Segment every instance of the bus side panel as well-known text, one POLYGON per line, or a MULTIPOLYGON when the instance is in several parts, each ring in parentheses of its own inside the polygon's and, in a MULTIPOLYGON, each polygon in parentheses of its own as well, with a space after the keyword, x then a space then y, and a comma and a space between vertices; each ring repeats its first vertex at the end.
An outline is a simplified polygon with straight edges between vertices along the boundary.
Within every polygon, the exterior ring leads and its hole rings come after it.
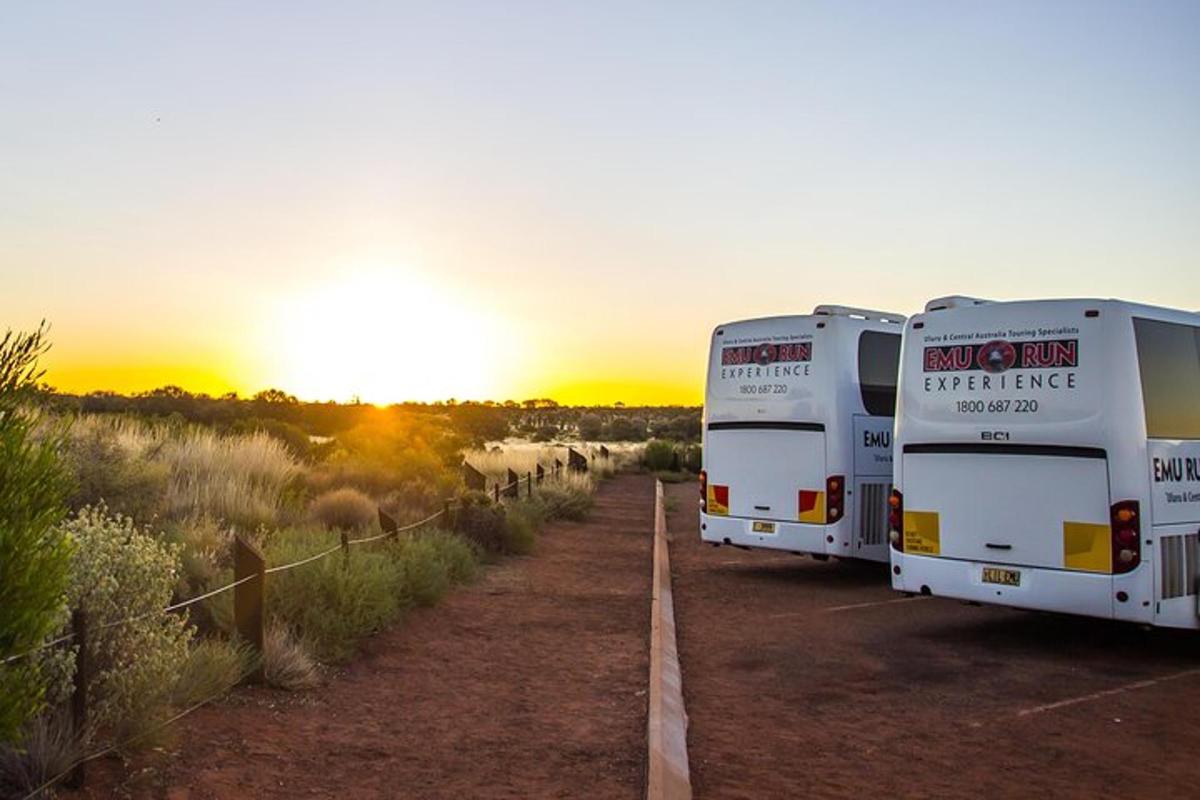
POLYGON ((1155 623, 1164 626, 1194 628, 1200 627, 1197 580, 1200 575, 1200 451, 1200 441, 1178 441, 1150 440, 1148 444, 1151 500, 1148 516, 1143 510, 1143 524, 1152 523, 1152 532, 1143 529, 1143 535, 1154 542, 1154 571, 1155 623))
POLYGON ((854 554, 858 557, 880 561, 888 561, 888 499, 892 486, 893 456, 892 447, 893 417, 855 415, 853 419, 853 478, 850 483, 853 493, 850 504, 854 554))

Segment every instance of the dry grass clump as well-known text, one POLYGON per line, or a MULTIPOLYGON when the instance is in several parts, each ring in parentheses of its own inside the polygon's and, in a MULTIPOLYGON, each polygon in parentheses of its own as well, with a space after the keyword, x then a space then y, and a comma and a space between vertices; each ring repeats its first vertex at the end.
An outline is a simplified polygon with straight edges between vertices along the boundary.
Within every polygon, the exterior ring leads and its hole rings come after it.
POLYGON ((19 743, 0 745, 0 797, 24 797, 70 767, 82 753, 69 716, 61 712, 47 712, 33 718, 24 725, 19 743))
POLYGON ((219 436, 211 431, 196 428, 164 442, 161 458, 170 466, 171 474, 166 501, 168 513, 180 516, 206 511, 237 525, 251 529, 277 523, 285 488, 300 472, 300 467, 283 443, 263 432, 240 436, 219 436))
POLYGON ((309 515, 311 519, 331 529, 352 531, 361 529, 370 525, 377 519, 378 509, 374 501, 361 491, 349 487, 328 491, 315 498, 309 507, 309 515))
POLYGON ((70 427, 66 459, 76 477, 75 507, 103 502, 113 510, 145 523, 160 514, 175 520, 207 515, 249 530, 279 523, 287 488, 302 470, 285 444, 263 431, 239 435, 221 435, 209 429, 155 423, 129 418, 92 414, 75 417, 70 427))
POLYGON ((265 633, 262 667, 264 679, 268 685, 278 688, 293 691, 311 688, 320 683, 320 672, 317 664, 301 642, 294 637, 284 626, 276 624, 269 627, 265 633))
POLYGON ((177 677, 171 701, 178 706, 189 706, 212 698, 234 687, 249 673, 255 664, 256 657, 252 649, 244 642, 219 639, 206 639, 198 641, 190 650, 187 659, 177 677))

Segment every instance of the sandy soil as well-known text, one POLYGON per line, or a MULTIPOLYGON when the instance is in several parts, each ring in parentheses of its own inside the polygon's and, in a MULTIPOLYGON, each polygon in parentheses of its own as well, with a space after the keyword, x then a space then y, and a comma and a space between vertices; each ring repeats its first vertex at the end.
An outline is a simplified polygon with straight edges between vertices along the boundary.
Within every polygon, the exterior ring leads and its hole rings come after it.
POLYGON ((654 496, 652 479, 644 476, 626 476, 604 484, 589 522, 553 525, 544 533, 535 557, 507 561, 436 608, 420 611, 367 643, 364 654, 320 691, 295 695, 259 688, 241 689, 228 700, 195 713, 179 724, 174 746, 124 765, 113 758, 93 766, 85 791, 68 796, 92 798, 125 797, 195 800, 248 797, 443 798, 637 798, 644 785, 651 554, 654 496))
POLYGON ((905 599, 891 591, 884 565, 815 561, 791 555, 704 545, 698 540, 695 485, 670 486, 673 584, 688 716, 690 762, 696 798, 875 797, 1065 797, 1192 798, 1200 796, 1200 670, 1200 637, 1085 619, 963 604, 943 599, 905 599), (1082 701, 1050 708, 1046 705, 1078 698, 1082 701))

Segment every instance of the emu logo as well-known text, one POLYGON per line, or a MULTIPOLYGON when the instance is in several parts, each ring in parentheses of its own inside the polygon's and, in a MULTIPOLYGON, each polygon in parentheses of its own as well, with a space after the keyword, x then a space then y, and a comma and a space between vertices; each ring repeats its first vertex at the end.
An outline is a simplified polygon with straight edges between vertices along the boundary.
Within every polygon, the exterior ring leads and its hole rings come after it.
POLYGON ((1015 364, 1017 355, 1016 347, 1004 340, 994 340, 983 345, 979 350, 977 356, 977 365, 987 373, 1001 373, 1006 371, 1015 364))
POLYGON ((887 449, 891 447, 891 431, 864 431, 863 436, 863 446, 867 448, 880 448, 887 449))

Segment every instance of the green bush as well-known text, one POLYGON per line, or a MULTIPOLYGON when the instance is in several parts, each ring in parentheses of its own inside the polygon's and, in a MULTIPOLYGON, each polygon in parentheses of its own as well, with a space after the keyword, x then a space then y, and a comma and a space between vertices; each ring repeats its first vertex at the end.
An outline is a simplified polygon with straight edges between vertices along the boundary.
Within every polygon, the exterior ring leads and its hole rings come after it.
POLYGON ((676 468, 677 453, 674 444, 668 441, 655 439, 647 443, 643 455, 643 462, 647 468, 654 471, 663 470, 668 470, 676 468))
MULTIPOLYGON (((47 435, 34 437, 35 420, 26 405, 40 375, 36 361, 46 348, 43 328, 30 335, 7 333, 0 341, 0 659, 29 650, 50 636, 62 620, 62 597, 68 581, 71 551, 66 535, 57 527, 65 511, 64 504, 69 486, 67 477, 55 454, 63 438, 61 431, 49 431, 47 435)), ((0 663, 0 743, 18 739, 22 725, 43 705, 43 689, 37 661, 27 659, 7 665, 0 663)))
POLYGON ((253 651, 247 644, 234 640, 204 639, 197 642, 189 651, 185 662, 175 681, 171 702, 179 706, 188 706, 207 700, 232 688, 246 676, 255 665, 256 657, 253 651))
POLYGON ((537 495, 544 507, 546 519, 562 519, 574 521, 581 521, 587 518, 593 505, 593 497, 584 487, 566 482, 545 484, 537 490, 537 495))
MULTIPOLYGON (((386 546, 356 548, 347 564, 339 553, 298 568, 273 575, 267 580, 266 607, 270 615, 297 633, 312 645, 315 655, 323 661, 343 661, 350 657, 359 638, 380 629, 399 614, 403 606, 398 590, 403 583, 403 566, 387 552, 386 546)), ((269 566, 298 560, 337 543, 339 537, 326 531, 302 530, 282 530, 269 539, 265 554, 269 566)))
MULTIPOLYGON (((267 587, 267 611, 275 622, 294 632, 321 661, 340 662, 353 654, 358 639, 379 630, 410 606, 434 604, 453 584, 473 576, 476 561, 473 550, 461 538, 441 532, 423 532, 416 535, 352 548, 348 563, 337 553, 308 565, 270 576, 267 587)), ((298 560, 335 544, 338 538, 325 530, 284 530, 271 537, 266 546, 267 562, 273 565, 298 560)))
POLYGON ((506 532, 505 513, 503 508, 493 503, 486 494, 479 492, 466 492, 459 496, 455 516, 455 530, 487 554, 496 554, 504 551, 506 532))
MULTIPOLYGON (((169 604, 180 573, 179 547, 161 541, 135 527, 129 518, 112 517, 103 506, 84 509, 61 526, 72 542, 71 576, 67 594, 68 607, 85 609, 88 623, 88 652, 91 675, 89 683, 89 717, 94 726, 110 728, 122 734, 136 734, 163 714, 170 704, 176 677, 187 664, 193 630, 182 615, 155 613, 169 604), (124 624, 110 624, 133 617, 138 619, 124 624)), ((72 669, 61 671, 51 698, 60 702, 69 695, 72 669)))
POLYGON ((538 499, 512 503, 506 510, 505 525, 504 552, 516 555, 528 555, 534 551, 539 530, 546 517, 546 506, 538 499))
POLYGON ((326 492, 314 499, 309 509, 310 518, 329 528, 349 531, 362 529, 370 525, 377 519, 378 507, 368 496, 353 488, 342 488, 326 492))

